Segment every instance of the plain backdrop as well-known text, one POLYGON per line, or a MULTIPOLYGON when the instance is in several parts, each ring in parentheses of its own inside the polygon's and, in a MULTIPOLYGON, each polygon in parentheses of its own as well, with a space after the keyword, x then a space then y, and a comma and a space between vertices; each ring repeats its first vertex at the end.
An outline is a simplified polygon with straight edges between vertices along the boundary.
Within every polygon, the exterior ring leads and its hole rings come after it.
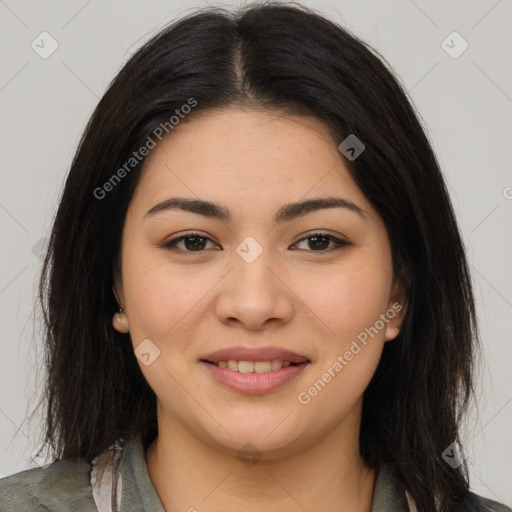
MULTIPOLYGON (((512 326, 512 177, 511 173, 512 77, 512 0, 446 1, 399 0, 385 1, 342 0, 305 2, 371 44, 388 60, 407 89, 425 125, 444 171, 468 253, 477 300, 483 344, 483 355, 476 406, 469 415, 464 435, 473 488, 477 493, 512 505, 512 345, 510 333, 512 326)), ((0 321, 2 326, 0 368, 0 477, 37 465, 28 459, 39 444, 42 420, 27 421, 43 376, 41 364, 41 336, 33 314, 44 241, 49 232, 62 186, 84 126, 106 87, 135 48, 166 23, 208 3, 177 1, 125 1, 74 0, 69 2, 0 0, 0 106, 1 110, 0 195, 0 321)), ((231 6, 235 2, 217 2, 213 5, 231 6)))

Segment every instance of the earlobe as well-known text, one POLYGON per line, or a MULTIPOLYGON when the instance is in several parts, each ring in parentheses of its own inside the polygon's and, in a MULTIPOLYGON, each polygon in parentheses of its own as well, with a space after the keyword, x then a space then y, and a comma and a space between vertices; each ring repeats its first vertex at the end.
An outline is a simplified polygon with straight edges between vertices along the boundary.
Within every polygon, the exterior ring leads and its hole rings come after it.
POLYGON ((128 320, 126 314, 123 310, 123 308, 121 304, 121 300, 116 292, 115 285, 113 285, 112 290, 116 300, 119 307, 118 311, 114 315, 112 320, 112 324, 115 330, 122 333, 126 333, 129 332, 128 320))
POLYGON ((400 332, 400 328, 401 327, 397 326, 388 325, 386 329, 385 341, 390 341, 396 338, 400 332))
POLYGON ((121 312, 116 312, 113 317, 112 322, 113 328, 119 332, 124 333, 130 332, 129 331, 128 321, 125 313, 121 312))
POLYGON ((407 307, 401 302, 398 301, 390 302, 386 315, 388 322, 386 328, 385 341, 390 341, 395 339, 398 335, 400 331, 403 320, 407 307))
POLYGON ((386 328, 385 341, 390 341, 395 339, 400 332, 401 326, 402 323, 407 310, 408 303, 405 291, 406 287, 403 279, 396 278, 393 285, 392 291, 390 295, 387 314, 389 321, 386 328))

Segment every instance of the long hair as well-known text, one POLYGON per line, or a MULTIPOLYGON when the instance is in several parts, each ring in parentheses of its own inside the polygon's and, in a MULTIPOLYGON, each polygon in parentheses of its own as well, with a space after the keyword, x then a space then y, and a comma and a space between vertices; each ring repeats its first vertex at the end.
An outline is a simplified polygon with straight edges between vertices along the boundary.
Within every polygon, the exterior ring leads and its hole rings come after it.
POLYGON ((59 458, 78 456, 92 459, 120 438, 131 439, 140 431, 145 448, 157 435, 156 398, 141 372, 127 334, 120 334, 110 325, 117 306, 112 290, 113 279, 119 269, 121 235, 126 212, 145 159, 126 167, 132 156, 181 106, 196 102, 185 123, 198 111, 232 106, 281 110, 291 114, 310 115, 322 120, 339 143, 354 133, 367 148, 355 161, 345 161, 353 179, 382 218, 390 238, 394 276, 403 281, 407 297, 407 310, 399 336, 385 346, 380 363, 364 395, 359 449, 368 465, 390 464, 399 491, 407 491, 420 512, 436 510, 449 511, 477 510, 469 490, 466 464, 453 468, 443 460, 442 453, 450 444, 459 442, 459 427, 473 390, 472 369, 478 339, 473 292, 463 244, 440 168, 427 137, 402 86, 378 52, 335 23, 300 5, 277 3, 252 4, 235 11, 218 8, 206 8, 171 23, 136 52, 109 85, 87 125, 68 174, 54 223, 39 285, 39 298, 43 312, 47 379, 42 399, 46 405, 45 441, 59 458), (113 182, 112 177, 123 167, 122 180, 113 182))

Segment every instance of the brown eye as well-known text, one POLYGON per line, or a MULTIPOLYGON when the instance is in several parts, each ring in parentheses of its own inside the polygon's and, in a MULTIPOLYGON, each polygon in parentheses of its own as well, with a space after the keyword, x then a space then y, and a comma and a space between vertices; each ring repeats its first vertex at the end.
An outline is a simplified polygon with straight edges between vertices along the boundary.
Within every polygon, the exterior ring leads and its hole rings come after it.
POLYGON ((170 240, 164 243, 162 247, 166 249, 172 249, 178 252, 188 253, 195 252, 204 252, 206 248, 207 243, 212 241, 207 237, 197 234, 192 233, 187 235, 180 236, 170 240), (178 248, 178 244, 182 244, 182 246, 178 248))
MULTIPOLYGON (((171 249, 180 253, 200 253, 209 250, 207 246, 209 242, 214 243, 211 239, 196 233, 193 233, 185 235, 179 236, 164 243, 162 247, 166 249, 171 249)), ((342 247, 351 245, 350 243, 335 237, 326 233, 313 233, 297 242, 296 246, 302 243, 307 243, 307 249, 301 248, 306 251, 320 254, 332 251, 342 247)))
POLYGON ((347 246, 352 244, 345 241, 341 240, 326 233, 313 233, 299 241, 298 244, 302 243, 306 241, 310 252, 315 252, 320 253, 329 252, 343 246, 347 246), (329 249, 330 243, 334 244, 334 248, 329 249))

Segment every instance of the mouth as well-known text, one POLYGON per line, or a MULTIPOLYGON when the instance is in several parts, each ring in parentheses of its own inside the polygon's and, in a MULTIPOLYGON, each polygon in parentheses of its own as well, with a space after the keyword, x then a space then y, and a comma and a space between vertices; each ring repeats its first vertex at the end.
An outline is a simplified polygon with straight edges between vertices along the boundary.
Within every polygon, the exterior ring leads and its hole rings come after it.
POLYGON ((238 360, 232 359, 215 361, 203 360, 200 361, 220 368, 224 368, 234 372, 247 373, 254 373, 259 374, 277 371, 285 368, 307 364, 310 360, 305 360, 301 362, 295 362, 288 360, 278 360, 280 359, 261 361, 238 360))
POLYGON ((223 355, 215 356, 218 360, 202 359, 199 362, 206 371, 209 378, 223 388, 243 394, 250 395, 260 395, 283 389, 301 376, 312 362, 308 359, 295 355, 285 359, 263 359, 253 354, 251 360, 245 355, 246 359, 226 359, 223 355))
POLYGON ((254 395, 268 393, 283 388, 299 377, 311 363, 310 359, 305 356, 276 346, 254 347, 235 346, 215 351, 200 358, 199 362, 212 380, 223 387, 239 393, 254 395))

